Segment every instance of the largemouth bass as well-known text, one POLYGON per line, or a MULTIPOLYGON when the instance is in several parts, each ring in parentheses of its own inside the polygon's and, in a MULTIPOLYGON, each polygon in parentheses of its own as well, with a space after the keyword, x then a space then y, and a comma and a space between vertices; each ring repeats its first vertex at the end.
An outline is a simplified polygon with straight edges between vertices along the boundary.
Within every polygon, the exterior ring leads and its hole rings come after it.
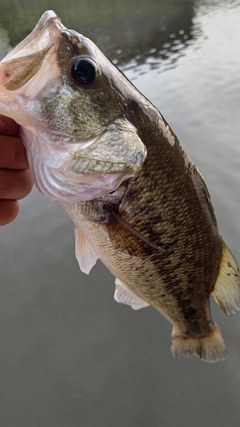
POLYGON ((240 277, 237 263, 220 235, 207 188, 201 175, 184 150, 176 136, 157 109, 146 99, 88 38, 64 26, 54 12, 46 11, 31 34, 10 52, 0 63, 0 113, 9 116, 21 125, 21 133, 37 188, 49 199, 60 203, 69 215, 75 226, 76 255, 82 272, 89 273, 99 257, 115 277, 115 300, 138 309, 151 305, 166 317, 173 326, 171 341, 171 348, 173 356, 199 355, 201 359, 208 361, 223 359, 226 354, 226 348, 220 330, 212 318, 210 308, 211 293, 225 313, 229 315, 240 309, 240 277))

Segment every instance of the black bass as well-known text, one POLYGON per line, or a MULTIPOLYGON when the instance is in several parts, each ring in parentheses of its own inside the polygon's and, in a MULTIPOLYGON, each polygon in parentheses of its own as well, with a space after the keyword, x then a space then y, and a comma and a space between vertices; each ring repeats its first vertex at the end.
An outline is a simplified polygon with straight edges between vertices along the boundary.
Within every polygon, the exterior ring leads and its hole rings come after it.
POLYGON ((59 202, 67 212, 75 225, 76 254, 81 270, 88 274, 99 258, 116 277, 114 298, 137 309, 151 305, 164 315, 173 326, 171 345, 172 355, 179 356, 198 354, 204 361, 222 360, 226 354, 226 349, 220 330, 211 318, 210 303, 211 293, 227 316, 240 309, 240 277, 237 263, 219 233, 216 220, 208 191, 202 177, 183 149, 174 133, 158 111, 101 52, 91 40, 64 26, 54 12, 46 11, 32 33, 10 52, 0 63, 0 113, 9 116, 20 124, 22 138, 26 147, 30 166, 38 189, 51 200, 59 202))

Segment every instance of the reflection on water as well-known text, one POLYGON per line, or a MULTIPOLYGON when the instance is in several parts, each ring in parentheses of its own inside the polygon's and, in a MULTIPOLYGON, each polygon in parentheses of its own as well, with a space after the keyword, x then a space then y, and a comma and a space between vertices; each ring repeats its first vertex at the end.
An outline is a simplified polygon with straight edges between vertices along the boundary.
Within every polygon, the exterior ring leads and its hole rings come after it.
MULTIPOLYGON (((222 427, 239 425, 240 361, 240 317, 226 318, 214 304, 214 316, 222 330, 229 349, 228 359, 222 363, 211 365, 204 364, 194 358, 177 361, 171 358, 169 347, 170 326, 157 312, 150 308, 137 313, 113 301, 113 278, 99 262, 89 277, 80 273, 74 257, 73 228, 62 209, 35 192, 23 200, 21 214, 14 223, 0 230, 1 285, 0 290, 0 364, 1 426, 6 427, 23 426, 94 427, 151 426, 222 427)), ((3 56, 10 45, 14 45, 30 31, 45 9, 51 8, 57 11, 65 24, 91 37, 118 65, 144 94, 160 109, 182 141, 188 152, 203 174, 209 186, 221 231, 236 257, 240 262, 239 189, 240 176, 239 159, 239 142, 240 126, 239 115, 240 83, 239 79, 240 57, 238 53, 240 38, 240 1, 173 1, 146 0, 132 1, 54 1, 1 0, 0 33, 0 48, 3 56)))
MULTIPOLYGON (((59 15, 66 26, 71 27, 92 39, 115 64, 129 66, 131 63, 133 68, 146 62, 153 68, 159 67, 161 60, 174 62, 191 39, 197 36, 196 27, 193 31, 192 21, 194 14, 194 0, 185 0, 170 2, 166 0, 158 1, 154 0, 130 1, 122 1, 116 0, 101 2, 101 8, 98 8, 99 2, 98 0, 84 0, 80 2, 70 1, 67 10, 64 2, 51 1, 51 6, 59 15), (99 9, 98 14, 94 13, 97 8, 99 9)), ((23 1, 18 3, 14 2, 9 15, 9 0, 4 0, 0 18, 0 25, 9 33, 9 42, 11 46, 16 44, 31 31, 38 18, 45 9, 39 1, 32 1, 32 11, 30 15, 22 12, 27 10, 27 2, 23 1), (14 25, 17 20, 18 26, 14 25)))

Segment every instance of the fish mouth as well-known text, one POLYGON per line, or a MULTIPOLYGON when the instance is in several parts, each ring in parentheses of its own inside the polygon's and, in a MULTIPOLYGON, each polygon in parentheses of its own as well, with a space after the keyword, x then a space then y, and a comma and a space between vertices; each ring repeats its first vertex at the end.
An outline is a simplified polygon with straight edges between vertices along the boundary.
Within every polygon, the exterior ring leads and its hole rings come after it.
POLYGON ((46 73, 45 79, 40 79, 45 85, 47 76, 49 77, 55 70, 55 76, 59 75, 59 72, 54 65, 55 57, 59 44, 61 32, 65 29, 61 22, 61 21, 53 11, 46 11, 42 16, 33 31, 8 54, 0 63, 0 84, 9 91, 19 91, 26 95, 35 94, 37 89, 34 84, 25 86, 40 69, 47 63, 50 65, 50 72, 46 73))
POLYGON ((61 22, 60 18, 56 15, 54 11, 50 10, 44 12, 37 24, 31 33, 10 52, 2 61, 3 63, 27 56, 45 51, 51 48, 58 38, 61 32, 65 28, 61 22))

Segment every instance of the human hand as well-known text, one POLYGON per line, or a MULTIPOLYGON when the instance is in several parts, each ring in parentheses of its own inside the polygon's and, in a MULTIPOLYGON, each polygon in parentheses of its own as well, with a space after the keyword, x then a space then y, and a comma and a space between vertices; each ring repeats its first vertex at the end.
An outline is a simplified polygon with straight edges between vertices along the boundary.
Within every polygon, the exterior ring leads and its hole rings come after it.
POLYGON ((19 212, 19 206, 18 199, 21 199, 30 193, 33 185, 33 182, 28 163, 25 148, 19 136, 19 126, 11 119, 6 117, 0 116, 0 225, 5 225, 13 221, 17 216, 19 212))

